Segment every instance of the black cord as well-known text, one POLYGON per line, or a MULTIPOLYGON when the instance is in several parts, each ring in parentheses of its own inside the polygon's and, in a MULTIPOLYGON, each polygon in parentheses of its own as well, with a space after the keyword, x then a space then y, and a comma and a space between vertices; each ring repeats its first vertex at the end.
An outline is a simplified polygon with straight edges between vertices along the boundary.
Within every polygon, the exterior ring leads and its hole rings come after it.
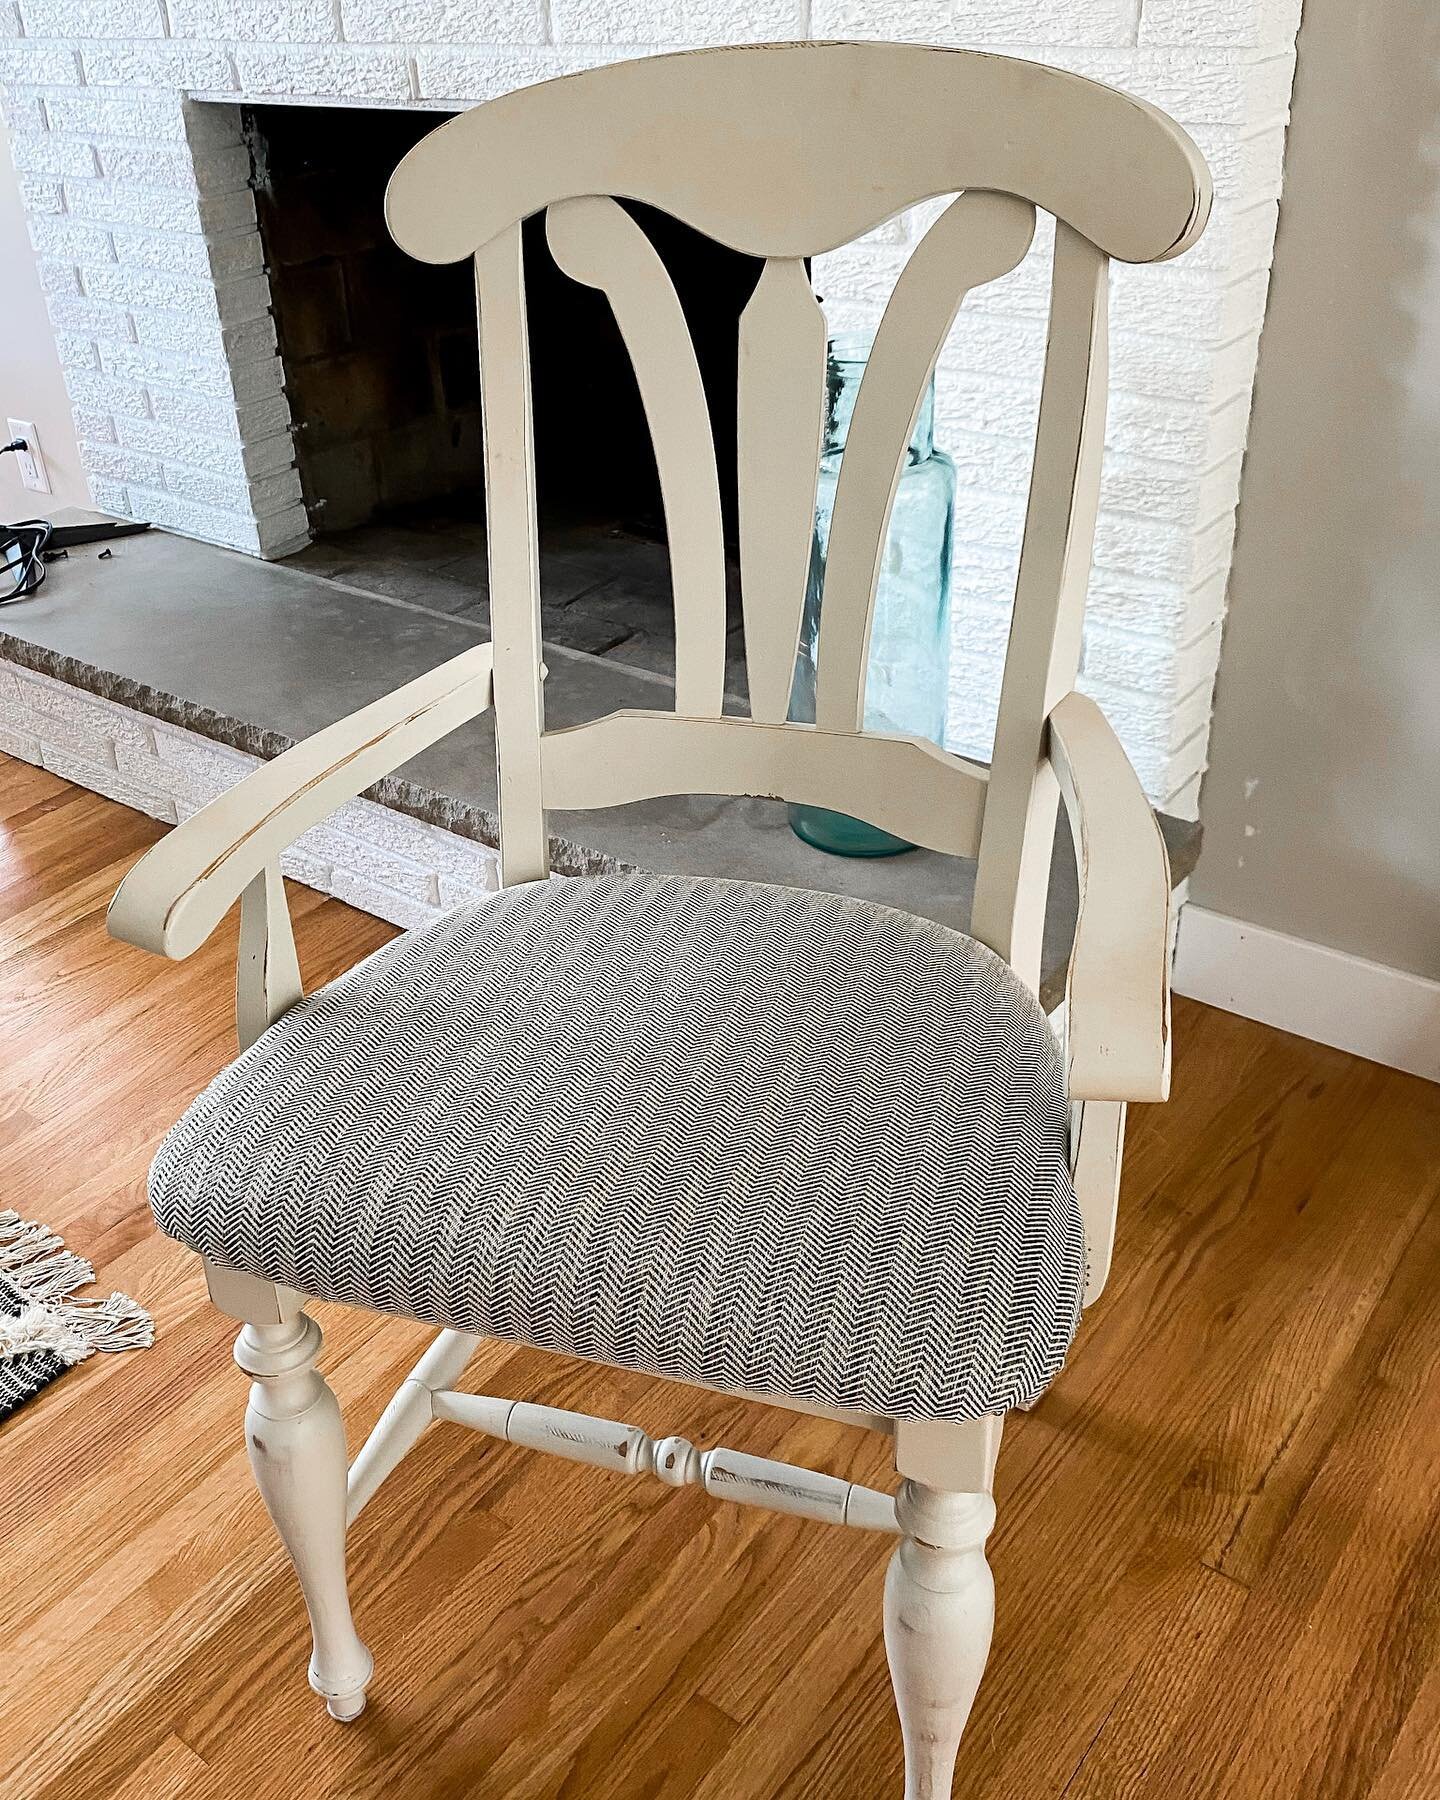
POLYGON ((0 454, 11 452, 21 452, 28 449, 28 441, 23 438, 15 438, 10 442, 0 447, 0 454))
POLYGON ((13 591, 0 594, 0 606, 8 605, 35 592, 45 578, 45 551, 52 532, 51 523, 41 520, 27 520, 0 527, 0 571, 13 579, 13 591))

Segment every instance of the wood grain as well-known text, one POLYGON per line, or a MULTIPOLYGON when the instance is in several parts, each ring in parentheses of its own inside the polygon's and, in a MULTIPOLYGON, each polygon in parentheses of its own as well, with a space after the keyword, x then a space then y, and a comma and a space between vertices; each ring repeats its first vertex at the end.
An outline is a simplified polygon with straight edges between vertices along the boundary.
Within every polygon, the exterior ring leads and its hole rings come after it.
MULTIPOLYGON (((64 1378, 2 1430, 8 1580, 0 1588, 0 1792, 19 1800, 234 1800, 303 1790, 315 1800, 682 1800, 866 1800, 900 1793, 899 1745, 880 1640, 880 1589, 889 1543, 625 1481, 436 1426, 385 1487, 352 1534, 357 1620, 378 1661, 369 1710, 354 1728, 331 1724, 303 1680, 308 1641, 299 1597, 248 1476, 240 1431, 246 1384, 230 1363, 231 1327, 206 1304, 198 1263, 153 1232, 144 1198, 144 1167, 162 1131, 233 1050, 234 920, 187 963, 168 966, 103 937, 108 872, 160 836, 161 827, 43 773, 0 758, 0 1195, 56 1227, 157 1314, 154 1350, 92 1361, 64 1378)), ((1440 1088, 1185 1002, 1176 1011, 1176 1099, 1133 1114, 1114 1270, 1063 1378, 1032 1413, 1011 1418, 999 1464, 996 1644, 962 1750, 955 1791, 969 1799, 1422 1800, 1440 1781, 1440 1312, 1440 1088)), ((464 1384, 617 1417, 889 1485, 883 1441, 822 1421, 495 1345, 483 1347, 464 1384)), ((356 1445, 425 1342, 422 1328, 321 1306, 328 1369, 356 1445)), ((311 986, 385 940, 389 928, 300 888, 290 891, 300 960, 311 986)))

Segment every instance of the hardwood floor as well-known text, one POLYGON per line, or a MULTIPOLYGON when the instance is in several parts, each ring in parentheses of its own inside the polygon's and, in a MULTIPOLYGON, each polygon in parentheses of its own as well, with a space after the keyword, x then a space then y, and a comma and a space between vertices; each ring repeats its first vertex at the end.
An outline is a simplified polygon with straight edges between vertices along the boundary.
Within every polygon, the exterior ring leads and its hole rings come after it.
MULTIPOLYGON (((246 1470, 231 1326, 208 1308, 193 1260, 151 1227, 143 1175, 156 1140, 232 1050, 230 932, 185 965, 164 964, 106 939, 102 911, 121 871, 161 828, 45 773, 0 760, 0 1203, 50 1223, 156 1314, 156 1347, 75 1369, 0 1431, 5 1527, 0 1616, 0 1791, 10 1800, 223 1800, 304 1793, 308 1800, 871 1800, 900 1794, 899 1748, 879 1637, 884 1540, 719 1506, 694 1489, 669 1493, 435 1427, 367 1511, 351 1539, 356 1620, 378 1658, 370 1709, 355 1727, 333 1725, 306 1686, 304 1612, 246 1470)), ((1006 1427, 992 1552, 1000 1620, 954 1789, 965 1800, 1423 1799, 1440 1786, 1440 1089, 1202 1007, 1177 1010, 1176 1100, 1134 1115, 1114 1276, 1057 1387, 1006 1427)), ((466 1381, 884 1481, 883 1445, 835 1426, 493 1345, 466 1381)), ((319 1307, 329 1371, 356 1444, 428 1335, 418 1327, 319 1307)), ((311 984, 334 974, 388 935, 380 923, 296 888, 296 935, 311 984)))

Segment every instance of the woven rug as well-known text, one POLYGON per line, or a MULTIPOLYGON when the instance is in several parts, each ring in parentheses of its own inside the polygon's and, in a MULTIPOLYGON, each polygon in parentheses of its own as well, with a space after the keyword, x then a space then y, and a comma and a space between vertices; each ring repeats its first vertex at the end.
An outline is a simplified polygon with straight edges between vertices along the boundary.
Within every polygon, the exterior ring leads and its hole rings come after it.
POLYGON ((0 1211, 0 1422, 71 1367, 95 1353, 148 1347, 154 1341, 151 1317, 133 1300, 117 1291, 106 1298, 75 1299, 75 1291, 94 1281, 93 1265, 66 1248, 62 1239, 43 1225, 22 1219, 13 1211, 0 1211))

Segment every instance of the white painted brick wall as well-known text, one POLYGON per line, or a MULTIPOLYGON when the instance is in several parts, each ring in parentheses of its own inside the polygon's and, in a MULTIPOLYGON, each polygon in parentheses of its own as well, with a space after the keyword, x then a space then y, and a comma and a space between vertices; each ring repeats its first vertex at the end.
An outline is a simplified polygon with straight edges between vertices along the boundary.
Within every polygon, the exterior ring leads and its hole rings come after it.
POLYGON ((331 0, 169 0, 171 31, 175 38, 206 40, 250 40, 264 42, 328 42, 337 39, 336 10, 331 0))
MULTIPOLYGON (((0 660, 0 749, 169 823, 183 819, 259 767, 257 759, 8 662, 0 660)), ((303 836, 281 862, 287 875, 403 927, 426 923, 450 907, 498 889, 498 855, 490 848, 363 799, 352 801, 303 836)))
POLYGON ((25 0, 20 9, 26 34, 38 38, 75 36, 77 24, 82 20, 89 38, 162 38, 165 34, 165 15, 160 0, 83 0, 83 5, 72 5, 69 0, 25 0))
MULTIPOLYGON (((1155 798, 1175 805, 1201 766, 1233 512, 1275 227, 1299 0, 7 0, 0 8, 0 90, 96 503, 230 546, 275 555, 303 541, 307 526, 290 469, 289 429, 235 102, 277 96, 343 103, 462 105, 559 73, 660 48, 772 38, 855 36, 955 43, 1037 57, 1137 92, 1173 113, 1193 134, 1215 169, 1218 205, 1205 241, 1179 264, 1113 274, 1113 394, 1084 680, 1117 723, 1155 798)), ((975 754, 988 748, 1040 368, 1048 249, 1045 239, 1017 273, 971 301, 939 368, 938 436, 956 457, 960 486, 951 744, 975 754)), ((872 322, 932 206, 819 263, 819 282, 838 330, 872 322)))
MULTIPOLYGON (((346 41, 363 44, 441 44, 452 42, 488 45, 543 44, 549 41, 544 0, 340 0, 339 15, 346 41)), ((333 28, 328 32, 316 31, 316 37, 335 37, 333 28)), ((559 0, 549 10, 557 13, 559 0)))
POLYGON ((345 99, 372 104, 410 100, 413 94, 409 57, 398 50, 349 47, 278 46, 238 50, 236 56, 239 85, 247 96, 345 99))
POLYGON ((746 0, 740 5, 724 0, 550 0, 553 40, 558 44, 664 45, 786 40, 806 35, 805 6, 798 0, 746 0))
POLYGON ((224 90, 232 86, 233 66, 229 57, 222 49, 187 45, 105 44, 85 49, 82 53, 82 68, 86 83, 99 87, 172 87, 199 90, 215 89, 224 90))

